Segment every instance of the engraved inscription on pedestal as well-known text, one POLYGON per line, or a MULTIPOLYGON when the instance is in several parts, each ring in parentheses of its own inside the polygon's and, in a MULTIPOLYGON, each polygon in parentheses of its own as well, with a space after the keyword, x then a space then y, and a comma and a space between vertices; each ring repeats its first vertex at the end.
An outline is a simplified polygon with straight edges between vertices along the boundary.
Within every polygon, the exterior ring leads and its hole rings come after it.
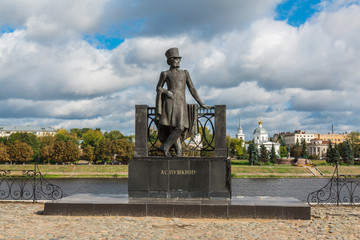
POLYGON ((160 174, 163 175, 194 175, 196 174, 196 170, 161 170, 160 174))
POLYGON ((225 158, 183 158, 145 157, 140 158, 134 158, 129 164, 129 176, 128 189, 129 197, 136 198, 231 198, 231 190, 230 186, 231 176, 229 160, 225 158))

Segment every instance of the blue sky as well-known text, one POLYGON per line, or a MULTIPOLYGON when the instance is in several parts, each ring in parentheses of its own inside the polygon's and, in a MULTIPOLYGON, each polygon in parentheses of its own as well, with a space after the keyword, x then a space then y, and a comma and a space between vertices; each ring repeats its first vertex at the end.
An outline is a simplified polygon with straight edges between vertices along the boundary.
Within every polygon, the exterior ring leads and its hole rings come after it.
POLYGON ((123 41, 124 43, 124 38, 119 37, 121 36, 105 35, 96 34, 94 35, 85 35, 83 39, 92 45, 96 46, 99 49, 105 49, 112 50, 119 46, 123 41))
MULTIPOLYGON (((320 10, 318 4, 322 1, 318 0, 285 0, 276 5, 275 14, 274 20, 285 21, 291 26, 298 27, 305 23, 307 19, 311 17, 320 10)), ((146 23, 146 18, 132 23, 128 25, 122 26, 119 29, 113 28, 109 31, 103 34, 98 34, 88 35, 84 36, 84 40, 88 41, 89 43, 97 46, 97 48, 102 48, 111 50, 117 47, 124 41, 125 37, 130 37, 132 36, 121 36, 121 28, 127 28, 122 30, 125 32, 131 32, 135 33, 140 30, 142 26, 146 23)))
POLYGON ((320 9, 318 5, 321 1, 319 0, 286 0, 278 4, 276 8, 276 12, 277 16, 275 18, 276 20, 285 21, 290 25, 296 27, 298 27, 306 22, 308 18, 309 18, 319 11, 320 9))
MULTIPOLYGON (((181 68, 188 69, 202 99, 209 105, 227 104, 227 128, 229 136, 235 136, 240 114, 243 129, 248 140, 256 126, 261 111, 263 124, 270 134, 285 131, 302 130, 315 133, 328 133, 333 125, 336 132, 359 131, 360 113, 359 101, 360 79, 360 0, 315 0, 311 1, 289 0, 256 0, 248 1, 228 0, 224 1, 210 0, 185 1, 175 0, 88 0, 70 1, 28 0, 0 1, 0 108, 0 125, 26 125, 49 126, 60 128, 88 127, 106 130, 119 130, 126 134, 134 134, 134 104, 154 105, 155 88, 160 72, 168 68, 164 54, 168 48, 178 46, 183 59, 181 68)), ((194 101, 189 94, 188 102, 194 101)))

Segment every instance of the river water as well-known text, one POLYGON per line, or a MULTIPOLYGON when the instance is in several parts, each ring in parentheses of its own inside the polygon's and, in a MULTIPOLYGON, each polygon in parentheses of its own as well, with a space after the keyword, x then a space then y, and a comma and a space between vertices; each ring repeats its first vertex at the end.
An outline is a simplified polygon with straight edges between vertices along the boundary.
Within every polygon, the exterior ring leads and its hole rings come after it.
MULTIPOLYGON (((299 178, 237 178, 232 180, 232 193, 233 197, 240 196, 263 196, 286 197, 294 197, 306 203, 306 201, 308 194, 325 186, 329 179, 299 178)), ((127 186, 127 179, 49 179, 48 181, 59 186, 63 189, 65 196, 68 196, 79 193, 106 194, 126 194, 128 189, 127 186)))

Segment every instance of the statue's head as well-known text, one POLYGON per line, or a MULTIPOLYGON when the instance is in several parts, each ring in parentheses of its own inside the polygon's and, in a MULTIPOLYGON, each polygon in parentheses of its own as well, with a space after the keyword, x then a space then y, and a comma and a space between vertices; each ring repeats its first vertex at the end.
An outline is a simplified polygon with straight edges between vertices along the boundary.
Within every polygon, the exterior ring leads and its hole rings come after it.
POLYGON ((182 57, 179 55, 179 51, 178 48, 169 48, 165 53, 166 58, 167 56, 167 61, 168 65, 173 66, 171 67, 179 68, 180 66, 180 62, 182 57))

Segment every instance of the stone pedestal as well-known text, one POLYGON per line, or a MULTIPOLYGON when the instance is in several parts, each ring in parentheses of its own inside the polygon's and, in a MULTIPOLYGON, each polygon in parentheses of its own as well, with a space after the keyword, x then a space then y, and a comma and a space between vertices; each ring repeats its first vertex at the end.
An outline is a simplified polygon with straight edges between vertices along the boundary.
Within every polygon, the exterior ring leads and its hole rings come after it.
POLYGON ((160 157, 134 157, 129 163, 128 193, 130 198, 231 198, 231 169, 230 160, 220 157, 209 158, 203 157, 174 157, 170 158, 160 157))
POLYGON ((140 199, 129 198, 125 195, 99 194, 101 195, 85 194, 76 194, 56 201, 46 202, 43 214, 48 215, 79 216, 122 216, 143 217, 147 216, 152 217, 185 218, 226 218, 230 219, 241 218, 283 219, 296 219, 311 220, 311 210, 309 205, 301 202, 299 200, 289 197, 285 198, 277 197, 236 197, 232 199, 140 199))

